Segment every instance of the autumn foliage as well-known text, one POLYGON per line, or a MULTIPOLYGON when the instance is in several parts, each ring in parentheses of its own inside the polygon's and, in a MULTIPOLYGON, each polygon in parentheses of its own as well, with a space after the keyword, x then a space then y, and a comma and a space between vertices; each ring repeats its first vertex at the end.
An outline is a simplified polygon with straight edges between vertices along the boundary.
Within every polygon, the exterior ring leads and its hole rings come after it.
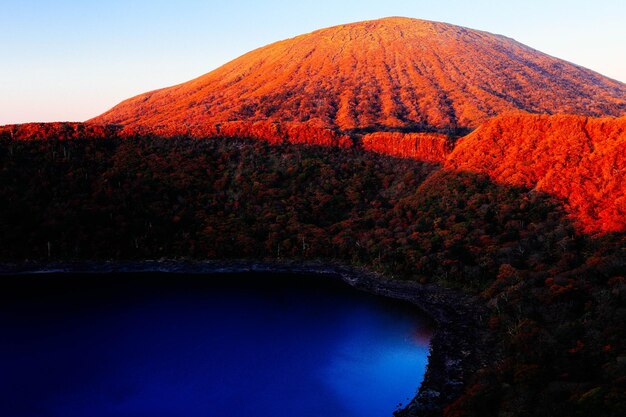
MULTIPOLYGON (((186 135, 199 138, 238 137, 263 140, 272 144, 294 143, 348 148, 355 147, 388 155, 444 164, 447 169, 487 174, 493 180, 500 184, 526 187, 535 191, 548 193, 562 200, 571 217, 580 230, 590 233, 602 233, 626 230, 626 118, 588 118, 583 116, 511 114, 492 119, 470 134, 459 139, 436 133, 377 132, 363 135, 349 136, 309 123, 247 122, 243 121, 222 123, 201 128, 157 130, 159 134, 168 137, 186 135)), ((0 127, 0 136, 17 140, 33 140, 53 137, 63 140, 88 137, 117 137, 132 138, 139 134, 147 134, 143 128, 109 125, 55 123, 51 124, 40 123, 0 127)))
POLYGON ((389 132, 377 132, 370 134, 364 135, 361 140, 361 144, 364 150, 366 150, 388 155, 431 162, 444 162, 453 147, 453 141, 448 136, 435 133, 411 133, 389 132))
MULTIPOLYGON (((485 344, 494 349, 479 372, 469 375, 463 395, 445 409, 447 416, 546 415, 557 417, 579 415, 623 416, 626 411, 624 369, 626 339, 624 332, 626 285, 626 237, 621 233, 592 237, 576 232, 558 198, 526 188, 495 183, 487 174, 453 171, 438 164, 381 155, 354 148, 310 146, 233 138, 200 140, 187 137, 101 136, 107 127, 72 125, 42 126, 60 133, 41 140, 12 140, 6 131, 0 135, 0 258, 5 262, 32 260, 193 258, 198 259, 323 259, 363 266, 396 278, 453 287, 475 295, 476 301, 487 306, 484 319, 485 344), (99 133, 92 137, 79 136, 87 128, 99 133)), ((31 139, 41 138, 34 124, 21 131, 31 139)))
POLYGON ((77 123, 56 122, 58 123, 30 123, 0 126, 0 137, 9 140, 21 141, 48 140, 52 139, 61 141, 73 139, 96 138, 108 138, 121 136, 124 129, 120 125, 109 125, 77 123))
POLYGON ((581 229, 587 232, 626 231, 626 118, 592 118, 564 115, 551 116, 539 115, 511 115, 495 118, 487 122, 474 132, 461 139, 446 163, 446 167, 455 170, 485 173, 499 183, 525 187, 550 194, 562 199, 571 215, 581 229))

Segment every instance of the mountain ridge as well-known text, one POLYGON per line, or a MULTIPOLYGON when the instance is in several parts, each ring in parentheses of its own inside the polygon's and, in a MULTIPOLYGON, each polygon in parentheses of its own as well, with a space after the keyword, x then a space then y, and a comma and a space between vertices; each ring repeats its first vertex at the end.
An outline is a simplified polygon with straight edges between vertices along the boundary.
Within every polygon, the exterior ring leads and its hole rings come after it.
MULTIPOLYGON (((360 148, 378 153, 439 164, 447 171, 487 174, 495 183, 519 187, 550 194, 562 200, 578 229, 587 233, 624 232, 626 228, 626 116, 598 118, 573 115, 539 115, 512 113, 495 117, 485 122, 473 132, 456 140, 437 133, 376 132, 364 135, 357 141, 328 130, 311 129, 305 130, 296 124, 292 126, 276 125, 258 122, 253 124, 233 122, 208 137, 244 137, 253 133, 273 144, 295 143, 346 148, 360 148)), ((13 140, 45 140, 50 137, 62 140, 114 137, 132 138, 144 136, 141 132, 115 125, 44 123, 0 127, 0 139, 13 140)))

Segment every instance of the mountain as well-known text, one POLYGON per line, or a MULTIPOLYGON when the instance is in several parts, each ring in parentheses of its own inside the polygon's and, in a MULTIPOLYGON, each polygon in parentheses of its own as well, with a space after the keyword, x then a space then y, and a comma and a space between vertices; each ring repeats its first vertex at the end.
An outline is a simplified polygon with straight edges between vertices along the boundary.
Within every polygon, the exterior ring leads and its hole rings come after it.
POLYGON ((246 129, 251 121, 258 124, 250 136, 277 138, 288 136, 275 122, 286 123, 290 132, 299 127, 349 134, 376 131, 393 131, 458 133, 472 129, 491 117, 507 112, 520 110, 532 113, 570 113, 588 116, 621 116, 626 110, 626 85, 584 68, 547 55, 506 37, 449 24, 415 19, 394 17, 332 27, 271 44, 248 53, 201 77, 179 85, 150 92, 125 101, 90 122, 106 124, 120 124, 158 134, 190 133, 196 135, 212 135, 236 122, 236 132, 246 129))
POLYGON ((588 117, 626 115, 626 85, 524 46, 510 38, 443 23, 403 18, 387 18, 324 29, 259 48, 195 80, 129 99, 84 125, 31 125, 4 127, 0 135, 17 138, 101 136, 100 131, 125 137, 140 134, 240 137, 262 138, 272 143, 288 142, 359 148, 385 154, 443 164, 449 170, 486 174, 499 184, 518 186, 548 193, 562 200, 577 225, 585 232, 626 231, 626 155, 626 118, 588 117), (476 129, 467 135, 458 139, 461 133, 476 129))

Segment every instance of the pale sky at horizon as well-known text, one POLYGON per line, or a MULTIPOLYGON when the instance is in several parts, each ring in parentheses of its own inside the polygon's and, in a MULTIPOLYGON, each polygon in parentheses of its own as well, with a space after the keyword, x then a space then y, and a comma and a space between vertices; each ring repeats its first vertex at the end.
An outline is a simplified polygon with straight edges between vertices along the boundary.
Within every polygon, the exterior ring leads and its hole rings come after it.
POLYGON ((301 1, 275 0, 264 1, 234 0, 227 2, 180 0, 175 2, 159 0, 113 0, 106 2, 63 0, 52 2, 44 0, 3 0, 0 23, 0 125, 36 121, 81 121, 98 115, 124 99, 147 91, 180 83, 204 74, 248 51, 272 42, 333 25, 390 16, 402 16, 441 21, 508 36, 543 52, 591 69, 616 80, 626 82, 626 0, 598 0, 594 2, 578 0, 530 0, 515 2, 484 0, 465 1, 459 0, 301 1))

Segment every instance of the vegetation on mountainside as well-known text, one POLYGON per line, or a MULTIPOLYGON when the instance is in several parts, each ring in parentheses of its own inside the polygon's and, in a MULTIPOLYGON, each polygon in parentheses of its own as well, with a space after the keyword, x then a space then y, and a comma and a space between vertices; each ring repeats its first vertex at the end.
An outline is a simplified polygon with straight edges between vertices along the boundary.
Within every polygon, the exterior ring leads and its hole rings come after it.
MULTIPOLYGON (((196 129, 191 132, 192 137, 235 137, 261 139, 273 144, 312 144, 343 148, 357 148, 389 155, 435 163, 443 163, 446 169, 457 172, 468 172, 487 175, 498 184, 517 186, 547 193, 561 199, 569 215, 578 229, 587 233, 626 232, 626 118, 591 118, 569 115, 552 115, 511 114, 497 117, 481 125, 479 129, 459 139, 437 133, 376 132, 352 137, 319 127, 293 123, 245 122, 227 122, 211 129, 196 129)), ((145 134, 145 130, 115 125, 101 125, 72 123, 34 123, 0 127, 0 137, 16 140, 39 140, 53 137, 63 140, 88 137, 112 137, 131 138, 145 134)))
POLYGON ((476 415, 622 416, 626 411, 626 337, 622 328, 626 318, 626 236, 621 232, 592 237, 578 233, 558 199, 534 189, 496 184, 485 174, 450 171, 432 163, 398 159, 357 150, 227 139, 200 140, 187 138, 117 137, 105 129, 91 126, 48 137, 45 141, 14 141, 6 129, 0 138, 0 258, 6 261, 31 260, 186 258, 247 258, 332 259, 365 266, 397 278, 436 283, 479 295, 490 310, 489 333, 497 352, 489 366, 476 374, 460 399, 446 409, 447 416, 476 415))
POLYGON ((525 187, 548 193, 562 199, 573 220, 580 229, 589 233, 599 232, 626 231, 626 117, 616 118, 591 118, 569 115, 528 115, 521 114, 497 117, 485 123, 478 129, 460 140, 448 159, 446 167, 453 170, 487 173, 496 183, 525 187))

